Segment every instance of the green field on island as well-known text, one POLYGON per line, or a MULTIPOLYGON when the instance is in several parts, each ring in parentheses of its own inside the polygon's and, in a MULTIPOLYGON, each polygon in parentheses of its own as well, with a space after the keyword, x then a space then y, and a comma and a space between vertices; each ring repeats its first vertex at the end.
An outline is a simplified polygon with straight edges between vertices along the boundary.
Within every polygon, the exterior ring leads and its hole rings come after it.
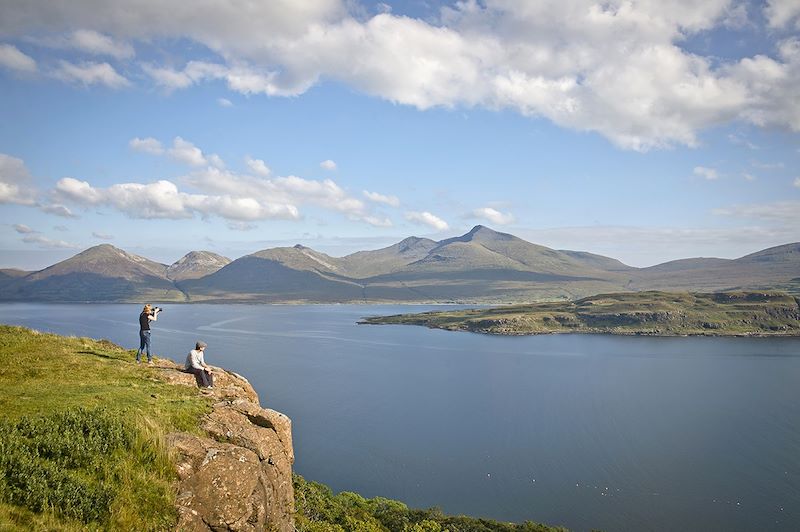
POLYGON ((399 324, 422 325, 434 328, 504 335, 523 335, 557 333, 597 333, 631 335, 679 336, 688 335, 741 336, 800 336, 800 299, 778 292, 673 293, 668 292, 648 291, 644 292, 597 295, 573 301, 549 302, 476 309, 430 312, 365 318, 364 324, 399 324))

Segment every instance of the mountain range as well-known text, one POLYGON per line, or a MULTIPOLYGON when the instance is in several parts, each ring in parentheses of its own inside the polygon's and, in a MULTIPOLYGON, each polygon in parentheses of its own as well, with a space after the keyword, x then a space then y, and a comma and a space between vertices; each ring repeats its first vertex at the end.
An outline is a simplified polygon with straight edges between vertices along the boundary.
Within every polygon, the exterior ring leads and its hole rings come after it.
POLYGON ((573 299, 601 293, 652 290, 679 291, 702 291, 778 289, 800 294, 800 242, 766 249, 737 259, 696 258, 673 261, 646 268, 633 268, 615 259, 586 252, 552 249, 479 225, 463 235, 439 241, 411 236, 389 247, 334 257, 300 245, 262 250, 234 260, 206 251, 193 251, 171 265, 164 265, 106 244, 93 247, 40 271, 0 270, 0 301, 118 302, 123 301, 188 302, 444 302, 496 303, 554 299, 573 299))

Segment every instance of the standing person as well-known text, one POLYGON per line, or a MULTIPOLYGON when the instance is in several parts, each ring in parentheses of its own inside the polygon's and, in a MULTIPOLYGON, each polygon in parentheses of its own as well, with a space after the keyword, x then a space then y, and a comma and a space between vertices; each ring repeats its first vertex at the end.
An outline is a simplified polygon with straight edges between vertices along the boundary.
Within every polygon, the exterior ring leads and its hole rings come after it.
POLYGON ((213 374, 210 367, 204 361, 204 351, 208 344, 202 341, 198 341, 195 348, 188 353, 185 365, 185 371, 194 374, 199 387, 211 389, 213 386, 213 374))
POLYGON ((146 349, 146 353, 148 364, 152 365, 153 364, 151 352, 151 340, 150 321, 157 321, 158 314, 162 309, 158 307, 153 308, 150 304, 146 304, 139 316, 140 331, 139 329, 140 345, 136 355, 136 362, 138 365, 141 361, 141 357, 142 351, 146 349))

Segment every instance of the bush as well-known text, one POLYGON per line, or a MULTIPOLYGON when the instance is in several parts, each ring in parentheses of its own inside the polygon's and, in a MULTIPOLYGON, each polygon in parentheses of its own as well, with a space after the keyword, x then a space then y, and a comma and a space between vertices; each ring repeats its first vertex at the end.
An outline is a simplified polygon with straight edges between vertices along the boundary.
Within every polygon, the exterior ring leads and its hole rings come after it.
POLYGON ((448 516, 436 508, 421 510, 410 509, 401 502, 379 497, 366 499, 354 493, 344 492, 334 495, 329 487, 316 482, 308 482, 299 475, 294 475, 296 510, 296 529, 300 532, 557 532, 566 530, 527 521, 521 524, 508 523, 462 516, 448 516))
POLYGON ((24 417, 17 421, 0 420, 0 501, 24 507, 33 512, 52 511, 61 516, 88 524, 93 523, 103 525, 110 524, 113 503, 122 490, 128 488, 127 460, 144 458, 145 462, 152 462, 158 453, 141 453, 142 447, 135 427, 103 409, 74 409, 40 417, 24 417))

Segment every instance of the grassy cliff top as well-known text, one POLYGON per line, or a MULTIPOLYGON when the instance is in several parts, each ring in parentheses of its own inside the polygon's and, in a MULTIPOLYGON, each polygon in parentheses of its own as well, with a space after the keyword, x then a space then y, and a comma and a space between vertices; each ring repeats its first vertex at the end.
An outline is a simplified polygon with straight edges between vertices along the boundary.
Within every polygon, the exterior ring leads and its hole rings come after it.
POLYGON ((461 330, 493 334, 513 335, 557 333, 591 333, 656 335, 669 336, 693 335, 742 336, 800 336, 800 299, 782 293, 764 292, 679 293, 649 291, 598 295, 573 301, 529 304, 480 309, 420 313, 367 318, 361 323, 372 324, 411 324, 451 330, 461 330))
POLYGON ((90 530, 97 529, 162 530, 170 528, 176 519, 173 488, 175 472, 163 441, 164 433, 175 430, 197 432, 199 419, 209 408, 208 400, 195 389, 168 384, 158 379, 156 369, 134 365, 131 353, 107 341, 45 334, 27 329, 2 325, 0 329, 0 479, 0 530, 90 530))

